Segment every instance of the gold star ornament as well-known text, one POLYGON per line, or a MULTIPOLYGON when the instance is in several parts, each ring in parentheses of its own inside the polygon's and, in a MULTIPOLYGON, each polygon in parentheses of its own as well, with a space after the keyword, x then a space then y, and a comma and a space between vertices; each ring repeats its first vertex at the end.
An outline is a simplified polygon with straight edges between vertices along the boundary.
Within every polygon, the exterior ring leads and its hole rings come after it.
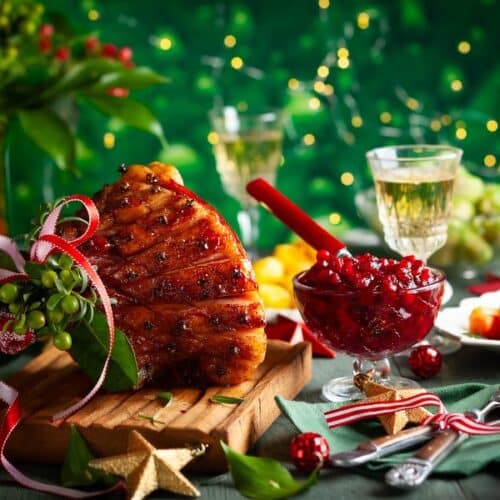
MULTIPOLYGON (((360 401, 360 403, 397 401, 403 399, 425 392, 424 389, 400 389, 389 387, 376 383, 369 377, 365 375, 356 375, 353 382, 365 393, 368 399, 360 401)), ((388 434, 394 434, 400 431, 409 423, 414 423, 418 424, 432 414, 422 407, 412 409, 398 411, 394 413, 378 416, 381 423, 388 434)))
POLYGON ((155 449, 138 431, 132 431, 129 437, 128 446, 126 454, 91 460, 89 463, 90 467, 125 478, 129 500, 141 500, 156 489, 163 489, 175 493, 193 497, 200 496, 199 491, 179 472, 185 466, 204 451, 204 447, 197 449, 182 448, 176 449, 155 449))

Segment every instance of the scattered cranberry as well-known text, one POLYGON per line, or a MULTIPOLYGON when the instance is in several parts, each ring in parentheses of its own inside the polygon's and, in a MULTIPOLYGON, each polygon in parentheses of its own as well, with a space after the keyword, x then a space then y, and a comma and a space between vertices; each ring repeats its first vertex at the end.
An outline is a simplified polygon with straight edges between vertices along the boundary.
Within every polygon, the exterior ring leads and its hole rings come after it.
POLYGON ((55 54, 55 58, 59 60, 60 61, 65 61, 69 59, 71 52, 69 48, 67 47, 60 47, 56 49, 55 54))
POLYGON ((52 48, 52 43, 51 39, 47 38, 43 38, 39 40, 38 45, 39 51, 44 54, 49 54, 52 48))
POLYGON ((318 466, 323 464, 328 461, 330 452, 329 445, 326 439, 318 433, 308 432, 296 435, 291 442, 289 451, 291 460, 293 461, 297 468, 305 472, 311 472, 318 466))
POLYGON ((415 374, 416 375, 424 379, 432 377, 439 373, 442 363, 442 354, 437 348, 431 345, 424 345, 414 348, 412 351, 409 358, 409 363, 410 367, 415 374))
POLYGON ((130 91, 128 89, 121 87, 112 87, 107 89, 107 94, 113 97, 124 98, 128 96, 130 91))
POLYGON ((43 38, 48 38, 52 37, 54 33, 54 29, 53 25, 47 23, 40 25, 39 32, 39 36, 43 38))
POLYGON ((100 48, 100 44, 99 40, 95 37, 89 37, 85 40, 84 44, 86 52, 90 54, 94 54, 98 52, 100 48))
POLYGON ((129 62, 131 61, 133 56, 133 52, 131 48, 129 47, 123 47, 118 50, 117 59, 124 63, 129 62))
POLYGON ((107 43, 102 46, 102 56, 104 57, 111 58, 115 58, 117 55, 118 51, 117 46, 111 43, 107 43))

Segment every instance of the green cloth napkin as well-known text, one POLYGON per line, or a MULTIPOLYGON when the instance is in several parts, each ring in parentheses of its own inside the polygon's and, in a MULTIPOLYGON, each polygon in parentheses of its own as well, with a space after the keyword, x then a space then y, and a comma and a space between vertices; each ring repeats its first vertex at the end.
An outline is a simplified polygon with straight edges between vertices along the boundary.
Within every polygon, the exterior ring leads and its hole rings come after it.
MULTIPOLYGON (((349 426, 332 429, 328 428, 323 413, 327 410, 343 405, 332 403, 311 403, 287 400, 277 395, 276 401, 284 415, 302 432, 318 432, 328 440, 332 453, 352 449, 362 442, 385 434, 383 428, 377 419, 360 422, 349 426)), ((436 468, 436 472, 447 474, 458 474, 470 475, 478 471, 491 462, 500 462, 500 434, 487 436, 472 436, 467 440, 436 468)), ((448 411, 462 413, 467 410, 484 406, 498 386, 482 384, 461 384, 428 390, 438 395, 444 404, 448 411)), ((371 461, 365 466, 372 470, 385 469, 400 462, 414 454, 414 450, 409 452, 402 452, 371 461)))

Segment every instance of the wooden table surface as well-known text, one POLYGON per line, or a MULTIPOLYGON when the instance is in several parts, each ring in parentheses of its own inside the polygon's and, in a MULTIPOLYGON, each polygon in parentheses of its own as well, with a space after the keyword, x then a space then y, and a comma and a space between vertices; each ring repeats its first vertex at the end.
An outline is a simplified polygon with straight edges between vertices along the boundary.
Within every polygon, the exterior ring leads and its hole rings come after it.
MULTIPOLYGON (((379 477, 363 475, 343 470, 330 470, 324 471, 318 484, 295 498, 320 500, 329 498, 353 500, 394 498, 415 499, 460 499, 495 500, 500 498, 500 471, 498 466, 490 466, 483 471, 468 478, 452 477, 433 477, 416 490, 409 492, 403 492, 391 489, 379 477)), ((446 356, 440 374, 422 385, 429 388, 449 384, 469 382, 500 383, 500 354, 492 350, 464 347, 453 354, 446 356)), ((280 417, 257 443, 252 453, 286 461, 289 443, 296 431, 284 417, 280 417)), ((314 359, 314 377, 297 399, 309 401, 317 401, 320 388, 323 382, 329 378, 349 373, 351 369, 351 359, 339 354, 335 360, 314 359)), ((242 498, 232 485, 230 477, 226 474, 215 479, 203 476, 188 475, 199 486, 203 499, 224 500, 242 498), (210 479, 212 484, 206 484, 210 479)), ((0 471, 0 499, 46 499, 52 496, 23 489, 12 482, 4 471, 0 471)), ((22 466, 23 470, 39 479, 57 482, 59 467, 30 464, 22 466)), ((453 280, 454 294, 449 304, 454 305, 465 295, 462 280, 453 280)), ((405 358, 399 357, 393 363, 394 372, 406 376, 410 375, 405 358)), ((177 498, 173 495, 158 491, 149 498, 177 498)), ((0 370, 0 376, 6 372, 6 366, 0 370)), ((24 361, 19 358, 14 364, 19 365, 24 361)))

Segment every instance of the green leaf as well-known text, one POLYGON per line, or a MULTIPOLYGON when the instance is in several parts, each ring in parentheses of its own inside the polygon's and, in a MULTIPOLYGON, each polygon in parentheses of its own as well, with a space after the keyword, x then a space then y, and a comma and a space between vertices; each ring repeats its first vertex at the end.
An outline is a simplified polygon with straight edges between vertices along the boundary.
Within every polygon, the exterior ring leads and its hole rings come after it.
POLYGON ((245 400, 242 398, 232 397, 228 396, 220 395, 215 395, 210 398, 210 401, 214 403, 223 404, 240 404, 245 400))
POLYGON ((38 263, 30 261, 25 262, 25 270, 27 274, 29 274, 32 279, 40 279, 42 271, 45 270, 45 266, 42 265, 38 263))
POLYGON ((169 406, 173 401, 173 396, 172 392, 160 392, 156 394, 156 397, 160 399, 165 403, 165 407, 169 406))
POLYGON ((161 124, 150 110, 143 104, 128 98, 106 97, 88 97, 89 101, 102 112, 113 117, 120 119, 127 125, 146 131, 158 137, 164 147, 166 142, 161 124))
POLYGON ((57 293, 52 295, 51 295, 47 301, 46 306, 46 308, 50 311, 54 310, 58 305, 59 303, 66 295, 65 293, 57 293))
MULTIPOLYGON (((73 341, 71 350, 71 354, 82 370, 94 381, 99 377, 108 351, 109 342, 108 325, 105 316, 97 310, 90 325, 86 320, 81 321, 71 332, 73 341)), ((133 350, 125 334, 120 329, 115 329, 115 340, 107 375, 103 387, 109 391, 120 391, 134 388, 138 382, 138 368, 133 350)))
POLYGON ((262 500, 271 500, 285 498, 292 496, 308 488, 317 482, 317 471, 312 472, 310 476, 304 481, 296 481, 291 475, 288 470, 275 460, 268 458, 263 458, 243 455, 233 450, 221 441, 221 445, 225 454, 236 487, 243 496, 250 498, 256 498, 262 500))
POLYGON ((87 463, 95 457, 90 452, 84 440, 74 425, 70 425, 70 430, 71 434, 69 446, 63 464, 61 474, 61 484, 66 487, 89 486, 99 482, 103 482, 110 485, 116 483, 117 479, 110 475, 90 468, 87 463))
POLYGON ((38 147, 51 156, 59 168, 63 170, 68 169, 73 169, 75 166, 75 139, 66 122, 61 119, 56 113, 49 109, 45 108, 37 110, 23 110, 18 112, 20 123, 25 133, 38 147))
POLYGON ((109 73, 103 75, 96 84, 92 86, 92 91, 99 90, 103 90, 114 87, 123 87, 131 90, 145 88, 154 85, 168 82, 168 79, 147 67, 137 67, 129 69, 122 68, 121 70, 109 73))

